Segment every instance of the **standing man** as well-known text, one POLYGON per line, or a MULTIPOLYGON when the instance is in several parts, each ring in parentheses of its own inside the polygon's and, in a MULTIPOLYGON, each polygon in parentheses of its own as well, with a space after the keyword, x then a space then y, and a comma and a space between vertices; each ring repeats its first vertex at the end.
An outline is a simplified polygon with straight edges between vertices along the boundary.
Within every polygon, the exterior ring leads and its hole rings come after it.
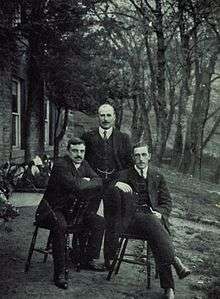
MULTIPOLYGON (((131 146, 129 138, 127 134, 121 132, 115 128, 115 123, 116 117, 114 109, 110 104, 104 104, 99 107, 98 111, 99 127, 92 131, 85 133, 82 138, 85 140, 86 146, 86 155, 85 157, 91 166, 103 180, 103 192, 102 196, 104 205, 104 215, 106 227, 104 242, 104 252, 105 266, 109 268, 111 259, 113 259, 117 245, 118 239, 115 234, 115 207, 111 200, 107 200, 105 195, 109 185, 116 177, 118 171, 125 169, 132 163, 131 152, 131 146)), ((93 206, 95 212, 98 210, 101 198, 93 206)))
POLYGON ((173 265, 180 279, 184 278, 190 274, 190 270, 183 266, 179 258, 175 256, 174 248, 169 234, 167 230, 169 225, 168 220, 172 207, 172 201, 164 179, 162 175, 152 169, 148 164, 151 156, 149 152, 147 144, 139 144, 133 147, 133 157, 134 165, 129 169, 121 171, 118 178, 111 189, 112 194, 110 195, 116 202, 121 202, 122 208, 122 216, 119 222, 120 229, 137 234, 143 237, 148 241, 157 264, 159 273, 161 286, 164 290, 166 299, 174 299, 174 282, 172 274, 171 265, 173 265), (126 210, 126 206, 130 208, 130 215, 126 210))
POLYGON ((36 212, 36 221, 41 225, 45 225, 50 227, 52 235, 52 251, 54 263, 54 282, 57 287, 65 289, 68 287, 65 277, 65 234, 67 226, 67 222, 68 212, 73 205, 75 199, 82 200, 89 200, 89 205, 83 217, 83 223, 90 231, 87 249, 88 254, 84 259, 83 267, 87 269, 100 271, 100 266, 93 261, 99 257, 104 230, 104 219, 100 216, 90 210, 90 206, 99 194, 102 187, 102 181, 84 159, 85 151, 85 142, 79 138, 73 138, 68 142, 66 155, 63 157, 56 160, 53 166, 48 185, 42 200, 40 203, 36 212))

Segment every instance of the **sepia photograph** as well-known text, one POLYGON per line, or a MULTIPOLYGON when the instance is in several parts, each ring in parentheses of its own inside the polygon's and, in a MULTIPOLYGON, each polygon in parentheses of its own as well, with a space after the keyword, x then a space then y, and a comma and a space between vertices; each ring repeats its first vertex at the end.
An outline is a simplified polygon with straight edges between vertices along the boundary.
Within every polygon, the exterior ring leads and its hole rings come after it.
POLYGON ((93 299, 220 299, 220 0, 0 0, 0 299, 52 299, 56 298, 93 299))

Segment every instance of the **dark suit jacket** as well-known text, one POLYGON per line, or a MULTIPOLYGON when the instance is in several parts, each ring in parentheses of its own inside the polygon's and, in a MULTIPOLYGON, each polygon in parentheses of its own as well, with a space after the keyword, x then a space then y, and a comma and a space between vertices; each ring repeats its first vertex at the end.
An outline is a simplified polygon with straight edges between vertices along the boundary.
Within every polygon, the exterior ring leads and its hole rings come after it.
MULTIPOLYGON (((170 215, 172 207, 172 200, 165 181, 163 176, 149 166, 148 171, 148 178, 147 176, 148 184, 148 192, 152 207, 152 209, 157 211, 162 214, 162 220, 166 228, 169 230, 169 225, 168 218, 170 215)), ((132 188, 134 192, 138 192, 138 185, 140 178, 139 174, 137 172, 134 167, 121 171, 117 180, 129 184, 132 188)), ((129 209, 124 209, 125 212, 123 216, 127 221, 125 226, 129 223, 129 218, 132 218, 134 214, 136 207, 135 209, 136 202, 126 202, 126 198, 122 205, 127 204, 129 207, 129 209), (133 210, 133 215, 132 213, 133 210)), ((133 195, 133 200, 135 197, 133 195)))
MULTIPOLYGON (((132 166, 131 150, 132 152, 129 136, 125 133, 123 133, 118 130, 114 128, 113 131, 113 143, 114 157, 116 162, 117 170, 116 168, 117 171, 128 168, 131 164, 132 166)), ((98 140, 100 137, 98 128, 94 130, 86 133, 81 137, 85 140, 86 146, 86 155, 85 157, 93 169, 96 169, 96 162, 94 159, 94 154, 97 150, 97 144, 98 140)))
MULTIPOLYGON (((65 156, 61 158, 58 158, 54 164, 48 184, 48 185, 43 197, 49 204, 53 210, 65 210, 71 205, 71 201, 76 198, 89 198, 94 195, 93 192, 99 190, 102 186, 102 181, 85 160, 82 162, 80 167, 76 170, 75 166, 69 156, 65 156), (89 181, 84 180, 83 177, 88 177, 92 179, 89 181)), ((37 213, 46 213, 44 206, 46 206, 41 201, 38 208, 37 213)))

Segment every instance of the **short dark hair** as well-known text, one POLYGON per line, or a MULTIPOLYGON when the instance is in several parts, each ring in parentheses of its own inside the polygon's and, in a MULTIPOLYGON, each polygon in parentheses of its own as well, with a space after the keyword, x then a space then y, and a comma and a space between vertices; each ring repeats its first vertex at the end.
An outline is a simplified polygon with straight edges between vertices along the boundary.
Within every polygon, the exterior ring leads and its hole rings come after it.
POLYGON ((78 137, 75 137, 71 138, 68 142, 67 146, 67 150, 69 150, 71 146, 72 145, 76 145, 81 144, 85 145, 85 141, 82 139, 78 137))
POLYGON ((147 147, 149 153, 149 147, 147 143, 142 141, 138 142, 137 143, 133 145, 132 152, 133 153, 134 153, 134 149, 137 148, 143 147, 147 147))

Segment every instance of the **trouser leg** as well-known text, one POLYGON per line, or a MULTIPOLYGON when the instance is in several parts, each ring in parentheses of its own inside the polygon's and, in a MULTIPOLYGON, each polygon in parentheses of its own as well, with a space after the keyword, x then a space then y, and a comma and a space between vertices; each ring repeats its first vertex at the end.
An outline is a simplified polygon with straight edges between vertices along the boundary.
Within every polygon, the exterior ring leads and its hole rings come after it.
POLYGON ((92 214, 84 219, 84 222, 85 228, 89 229, 89 235, 86 250, 86 255, 88 259, 88 260, 95 259, 99 258, 100 256, 101 247, 102 243, 102 239, 103 237, 105 224, 104 223, 104 218, 101 216, 92 214))
POLYGON ((65 234, 67 226, 67 224, 64 216, 62 212, 56 211, 58 212, 55 212, 57 219, 56 224, 52 226, 51 230, 52 234, 52 249, 54 265, 54 274, 57 275, 64 273, 65 265, 65 234))
POLYGON ((106 260, 113 259, 118 247, 119 241, 118 237, 118 233, 125 231, 134 215, 135 207, 133 195, 129 193, 128 194, 123 192, 117 188, 112 187, 108 187, 105 192, 104 201, 104 213, 106 228, 105 232, 104 245, 104 257, 106 260))
POLYGON ((104 244, 104 259, 108 260, 112 260, 113 259, 117 249, 118 243, 118 236, 117 236, 115 227, 116 221, 115 214, 116 216, 116 208, 115 204, 111 198, 111 197, 105 194, 103 202, 104 204, 104 211, 105 225, 104 244))
POLYGON ((57 275, 64 273, 65 263, 65 236, 67 225, 66 220, 62 212, 60 211, 55 211, 55 218, 51 213, 47 218, 47 219, 39 223, 41 225, 49 228, 50 229, 52 236, 52 252, 54 264, 54 274, 57 275))
POLYGON ((146 238, 147 242, 148 241, 155 258, 156 262, 160 268, 167 266, 172 264, 174 260, 174 247, 170 236, 159 220, 156 216, 150 213, 144 213, 140 212, 135 214, 134 220, 129 230, 135 230, 135 232, 146 238))
POLYGON ((165 264, 163 267, 158 268, 160 281, 161 288, 165 289, 172 288, 174 289, 175 287, 172 271, 172 269, 171 265, 166 266, 165 264))

